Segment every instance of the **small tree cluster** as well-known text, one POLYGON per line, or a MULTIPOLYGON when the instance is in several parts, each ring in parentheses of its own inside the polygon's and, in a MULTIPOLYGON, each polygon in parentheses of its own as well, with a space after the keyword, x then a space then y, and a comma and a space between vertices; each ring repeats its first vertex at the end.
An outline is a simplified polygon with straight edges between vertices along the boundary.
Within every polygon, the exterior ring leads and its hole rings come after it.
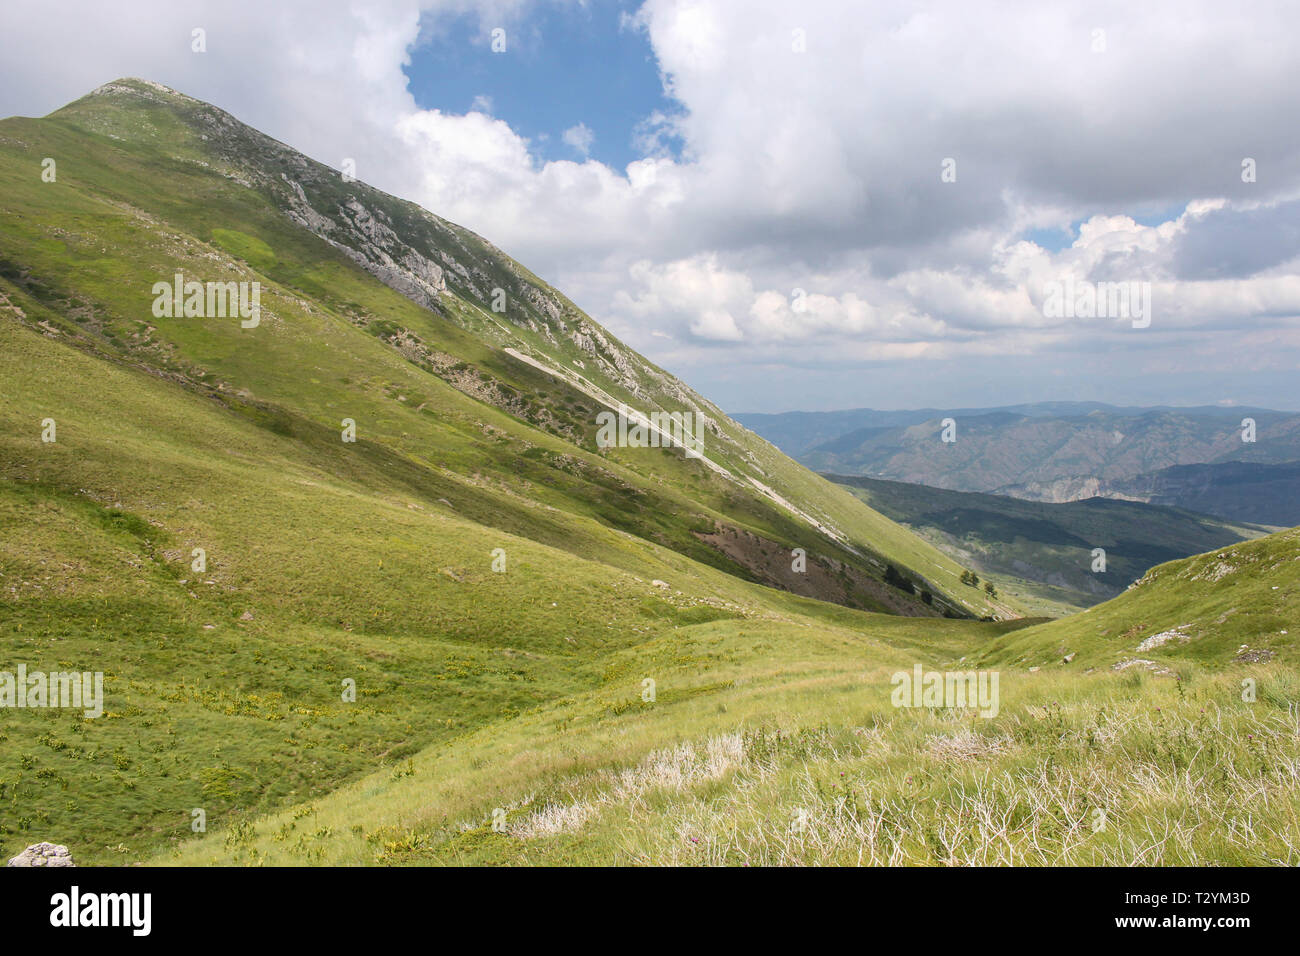
POLYGON ((901 574, 892 564, 887 566, 884 578, 884 582, 908 594, 915 594, 915 588, 913 584, 907 577, 901 574))

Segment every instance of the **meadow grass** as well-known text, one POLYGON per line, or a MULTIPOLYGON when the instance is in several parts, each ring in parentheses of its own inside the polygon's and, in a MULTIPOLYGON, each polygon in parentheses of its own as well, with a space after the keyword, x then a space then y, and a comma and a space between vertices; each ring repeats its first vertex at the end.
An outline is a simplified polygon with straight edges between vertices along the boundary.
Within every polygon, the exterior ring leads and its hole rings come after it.
MULTIPOLYGON (((202 809, 212 830, 229 829, 255 816, 326 795, 342 783, 483 726, 494 726, 552 701, 601 686, 630 666, 623 652, 716 620, 750 619, 806 628, 851 626, 872 616, 746 583, 722 571, 572 513, 561 515, 488 485, 482 488, 455 477, 425 487, 339 443, 276 434, 223 406, 134 369, 107 363, 9 322, 0 324, 0 343, 14 362, 6 377, 18 401, 1 409, 0 606, 7 665, 105 672, 107 713, 99 720, 64 711, 0 711, 0 837, 12 852, 53 832, 88 863, 130 862, 189 835, 193 810, 202 809), (507 532, 460 514, 465 501, 514 529, 507 532), (39 441, 45 415, 59 422, 57 442, 39 441), (357 701, 342 700, 342 680, 356 680, 357 701), (196 546, 207 552, 202 574, 190 564, 196 546), (506 572, 491 570, 497 548, 506 553, 506 572)), ((912 624, 917 642, 935 641, 935 632, 912 624)))
POLYGON ((375 774, 316 802, 254 822, 238 832, 188 841, 154 860, 164 864, 612 865, 1294 865, 1300 861, 1300 686, 1291 670, 1245 668, 1264 690, 1252 704, 1242 701, 1238 675, 1203 673, 1182 681, 1137 673, 1087 675, 1003 672, 1001 710, 993 720, 962 710, 893 708, 889 699, 891 670, 910 665, 912 656, 823 629, 803 632, 724 621, 673 635, 679 661, 649 653, 634 674, 659 674, 657 700, 644 702, 636 679, 560 702, 417 754, 401 774, 375 774))

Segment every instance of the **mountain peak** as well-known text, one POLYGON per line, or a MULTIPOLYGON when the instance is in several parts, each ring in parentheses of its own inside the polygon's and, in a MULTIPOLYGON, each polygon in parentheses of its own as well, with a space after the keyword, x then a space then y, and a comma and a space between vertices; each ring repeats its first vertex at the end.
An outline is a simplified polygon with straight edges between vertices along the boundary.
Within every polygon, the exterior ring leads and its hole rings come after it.
POLYGON ((194 102, 199 102, 187 95, 158 82, 138 77, 120 77, 98 87, 88 95, 104 95, 116 92, 142 92, 147 91, 194 102))
POLYGON ((73 103, 62 108, 89 101, 122 96, 130 96, 154 102, 170 102, 178 104, 182 103, 197 106, 207 106, 213 109, 218 108, 158 82, 138 77, 121 77, 101 85, 73 103))
MULTIPOLYGON (((60 241, 118 250, 113 281, 123 297, 111 308, 95 307, 100 346, 202 389, 247 396, 264 415, 334 428, 334 408, 351 407, 388 388, 426 410, 435 391, 456 412, 429 433, 428 411, 383 438, 370 420, 371 440, 402 444, 408 434, 428 437, 403 455, 438 455, 459 445, 437 429, 467 429, 478 474, 492 474, 503 441, 517 448, 504 474, 528 474, 532 455, 558 456, 597 484, 574 497, 581 514, 609 493, 617 498, 598 507, 598 522, 772 586, 853 606, 919 616, 1011 614, 1014 608, 953 590, 960 568, 932 547, 779 454, 685 384, 626 346, 554 288, 476 233, 357 179, 354 169, 334 170, 215 107, 156 82, 127 76, 107 83, 43 120, 73 170, 58 179, 87 220, 60 241), (139 292, 180 272, 201 281, 258 280, 266 318, 261 335, 202 343, 202 335, 227 335, 219 326, 173 321, 138 324, 150 308, 139 292), (626 454, 599 444, 601 411, 641 424, 677 414, 706 446, 693 462, 680 463, 675 453, 626 454), (282 366, 316 371, 304 396, 277 372, 282 366), (293 354, 269 369, 248 348, 256 346, 293 354), (824 562, 807 575, 789 570, 799 550, 824 562), (124 217, 106 241, 93 217, 124 217), (649 518, 664 511, 663 528, 649 518)), ((95 284, 74 261, 51 267, 34 248, 20 247, 14 271, 68 291, 51 305, 51 324, 82 282, 95 284)), ((553 480, 522 479, 530 498, 545 500, 553 480)), ((81 336, 77 326, 62 324, 59 335, 81 336)))

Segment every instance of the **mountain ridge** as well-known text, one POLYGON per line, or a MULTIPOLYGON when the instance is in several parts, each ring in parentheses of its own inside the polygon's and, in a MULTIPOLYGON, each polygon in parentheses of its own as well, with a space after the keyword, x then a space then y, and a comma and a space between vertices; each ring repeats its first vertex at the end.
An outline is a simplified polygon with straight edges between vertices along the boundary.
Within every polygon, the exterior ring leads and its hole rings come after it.
MULTIPOLYGON (((859 583, 898 606, 894 593, 875 585, 890 562, 906 566, 913 577, 933 579, 938 568, 952 570, 937 553, 909 541, 900 553, 877 554, 859 529, 844 526, 865 520, 888 541, 907 541, 884 520, 856 510, 856 503, 825 494, 809 474, 792 471, 777 451, 730 422, 720 408, 624 346, 570 302, 485 240, 416 206, 353 180, 246 126, 218 108, 147 81, 125 79, 109 82, 47 118, 112 140, 155 146, 187 172, 211 173, 269 200, 271 208, 407 299, 448 323, 431 330, 342 306, 349 319, 470 397, 493 404, 567 441, 589 441, 591 421, 526 398, 538 376, 507 366, 520 362, 569 387, 585 382, 584 393, 639 411, 692 412, 712 442, 707 457, 725 479, 762 498, 833 545, 833 557, 859 563, 859 583), (449 324, 492 348, 491 362, 481 362, 448 339, 449 324), (494 298, 504 300, 504 308, 494 310, 494 298)), ((288 272, 262 239, 203 222, 216 249, 269 277, 288 272)), ((954 613, 973 613, 956 600, 947 609, 954 613)), ((301 284, 302 269, 284 277, 301 284)), ((930 592, 941 595, 945 585, 935 581, 930 592)), ((915 601, 918 614, 930 611, 915 601)))
POLYGON ((1143 501, 1208 513, 1224 519, 1287 527, 1299 520, 1292 504, 1300 490, 1293 466, 1300 461, 1300 414, 1258 408, 1214 406, 1123 408, 1091 403, 1045 403, 1002 408, 935 411, 820 413, 748 418, 749 423, 817 471, 871 477, 964 492, 992 493, 1031 500, 1062 502, 1097 496, 1143 501), (1252 490, 1241 488, 1244 478, 1254 478, 1252 490), (945 422, 954 425, 945 441, 945 422))
MULTIPOLYGON (((730 477, 672 447, 599 447, 597 417, 605 399, 642 411, 687 412, 684 386, 608 337, 608 363, 557 331, 524 286, 533 280, 457 233, 473 288, 447 263, 445 288, 388 283, 296 221, 278 163, 299 161, 272 151, 263 177, 222 159, 203 106, 135 83, 117 83, 44 119, 0 119, 0 517, 0 620, 6 655, 34 672, 70 669, 104 674, 104 719, 0 707, 0 842, 16 854, 35 828, 57 834, 83 864, 134 862, 193 837, 189 808, 203 808, 212 829, 237 835, 252 817, 310 801, 415 754, 584 694, 623 711, 623 684, 661 677, 665 705, 687 691, 672 674, 763 651, 779 635, 827 630, 871 655, 881 632, 998 633, 1006 626, 974 620, 1020 614, 1010 603, 954 593, 960 565, 718 414, 703 452, 730 477), (154 287, 183 281, 258 284, 259 320, 246 326, 238 315, 159 310, 154 287), (491 288, 475 269, 507 290, 506 313, 492 311, 491 288), (727 644, 691 638, 714 627, 727 644), (573 387, 579 376, 605 397, 573 387)), ((382 195, 345 183, 371 219, 331 195, 330 174, 302 159, 315 177, 292 178, 342 240, 357 223, 400 221, 382 195)), ((394 264, 407 261, 401 243, 378 231, 394 264)), ((263 142, 235 126, 220 135, 263 142)))

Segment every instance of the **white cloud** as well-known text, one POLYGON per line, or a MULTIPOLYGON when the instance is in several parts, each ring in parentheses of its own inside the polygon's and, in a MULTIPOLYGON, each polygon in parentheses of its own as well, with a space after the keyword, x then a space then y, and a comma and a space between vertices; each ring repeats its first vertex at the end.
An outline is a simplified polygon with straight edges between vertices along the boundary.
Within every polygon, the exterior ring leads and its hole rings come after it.
POLYGON ((565 130, 562 135, 562 141, 585 159, 588 155, 595 140, 595 133, 582 122, 565 130))
MULTIPOLYGON (((523 138, 479 99, 465 116, 416 106, 401 68, 412 50, 454 14, 477 10, 481 22, 526 37, 535 0, 481 4, 460 0, 137 2, 129 19, 96 2, 68 3, 56 18, 43 1, 10 0, 0 11, 6 56, 0 66, 0 112, 44 113, 119 75, 143 75, 210 101, 327 163, 355 156, 360 177, 482 233, 557 285, 613 330, 705 388, 724 382, 733 401, 763 394, 773 368, 814 369, 884 361, 938 368, 970 389, 985 386, 957 363, 986 356, 1031 357, 1000 376, 1032 378, 1046 358, 1119 350, 1104 372, 1124 387, 1157 341, 1169 375, 1180 368, 1187 383, 1237 342, 1269 342, 1265 363, 1300 363, 1296 332, 1300 303, 1287 202, 1300 194, 1300 147, 1288 118, 1300 112, 1300 12, 1281 5, 1251 4, 1248 17, 1216 1, 1029 5, 992 9, 975 4, 805 1, 796 12, 778 0, 735 5, 703 0, 648 0, 623 28, 644 29, 680 111, 646 118, 636 133, 647 158, 617 171, 589 158, 592 132, 582 123, 562 135, 580 161, 540 162, 523 138), (1120 328, 1045 318, 1041 306, 1043 283, 1064 277, 1152 281, 1157 313, 1144 339, 1120 328), (1080 220, 1073 243, 1053 252, 1018 236, 1080 220), (1238 247, 1262 230, 1264 251, 1233 257, 1217 236, 1238 247), (190 53, 190 29, 208 30, 208 54, 190 53), (1259 182, 1241 183, 1240 159, 1257 160, 1259 182), (1105 23, 1106 53, 1091 52, 1092 29, 1105 23), (957 160, 957 182, 939 181, 944 157, 957 160), (791 48, 794 27, 806 31, 806 53, 791 48), (725 342, 727 368, 712 365, 725 342)), ((865 378, 859 396, 819 395, 810 404, 862 404, 880 383, 865 378)), ((899 372, 914 404, 925 403, 923 374, 899 372)))

